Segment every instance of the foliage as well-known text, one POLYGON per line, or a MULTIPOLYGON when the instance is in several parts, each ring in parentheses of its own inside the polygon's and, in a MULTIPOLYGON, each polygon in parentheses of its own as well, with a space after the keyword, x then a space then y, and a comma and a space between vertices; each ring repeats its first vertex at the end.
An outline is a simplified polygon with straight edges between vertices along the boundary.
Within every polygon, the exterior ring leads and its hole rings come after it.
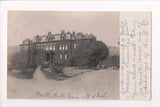
POLYGON ((106 58, 107 58, 108 54, 109 54, 109 50, 105 44, 101 41, 81 41, 78 46, 78 48, 74 50, 71 59, 70 57, 70 61, 72 66, 81 67, 96 67, 99 63, 102 60, 106 58))
POLYGON ((23 52, 16 52, 12 57, 10 67, 12 69, 23 70, 29 68, 34 68, 34 69, 38 66, 35 64, 30 64, 32 63, 28 64, 27 61, 27 52, 25 51, 23 52))
POLYGON ((59 61, 55 61, 49 65, 49 67, 52 73, 53 72, 56 73, 54 72, 58 73, 62 72, 64 67, 63 62, 59 61))
POLYGON ((60 81, 58 80, 63 80, 67 78, 68 78, 68 77, 64 75, 63 70, 64 66, 62 61, 56 60, 52 63, 42 63, 41 68, 42 73, 47 77, 45 78, 57 80, 60 81))
POLYGON ((37 67, 37 65, 35 64, 30 64, 26 63, 27 59, 27 52, 25 51, 23 52, 18 52, 14 53, 9 64, 8 63, 8 67, 9 71, 8 69, 8 74, 16 78, 23 79, 32 79, 33 77, 33 75, 37 67), (14 72, 15 70, 19 72, 14 72))
POLYGON ((21 53, 17 52, 13 54, 15 55, 12 56, 11 62, 11 65, 9 66, 16 68, 17 68, 21 65, 23 64, 21 59, 22 55, 21 53))

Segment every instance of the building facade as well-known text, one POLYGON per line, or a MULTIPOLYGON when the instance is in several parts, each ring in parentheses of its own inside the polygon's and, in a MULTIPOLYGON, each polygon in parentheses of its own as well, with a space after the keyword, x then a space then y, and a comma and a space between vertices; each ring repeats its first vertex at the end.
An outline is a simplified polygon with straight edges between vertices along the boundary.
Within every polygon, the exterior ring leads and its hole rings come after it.
POLYGON ((39 36, 39 35, 36 36, 32 39, 25 39, 21 45, 20 43, 20 48, 22 53, 25 52, 26 56, 23 61, 27 64, 32 63, 36 63, 40 64, 45 61, 49 62, 53 62, 56 60, 66 61, 71 57, 74 50, 77 49, 82 41, 96 41, 96 37, 92 34, 84 34, 81 32, 76 33, 73 31, 74 32, 69 32, 61 31, 61 33, 57 34, 53 34, 50 32, 48 32, 48 35, 39 36))

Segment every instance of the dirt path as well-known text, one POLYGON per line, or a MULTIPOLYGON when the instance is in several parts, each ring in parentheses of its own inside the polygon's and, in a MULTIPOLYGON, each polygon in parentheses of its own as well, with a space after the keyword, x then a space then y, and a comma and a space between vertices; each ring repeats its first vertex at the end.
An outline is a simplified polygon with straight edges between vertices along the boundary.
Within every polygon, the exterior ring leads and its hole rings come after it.
POLYGON ((46 76, 41 72, 40 67, 41 66, 38 66, 33 76, 33 80, 37 81, 40 80, 48 80, 44 77, 46 76))

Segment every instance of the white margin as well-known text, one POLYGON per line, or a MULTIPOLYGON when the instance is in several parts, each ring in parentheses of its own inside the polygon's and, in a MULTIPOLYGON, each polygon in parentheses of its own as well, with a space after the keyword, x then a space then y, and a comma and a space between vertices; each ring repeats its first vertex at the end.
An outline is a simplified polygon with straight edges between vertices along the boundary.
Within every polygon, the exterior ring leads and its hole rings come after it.
MULTIPOLYGON (((7 1, 1 1, 0 8, 0 90, 1 100, 0 98, 0 103, 2 107, 38 107, 51 107, 64 106, 75 107, 75 106, 82 107, 80 106, 89 107, 89 106, 96 107, 121 107, 119 106, 126 107, 156 107, 160 107, 160 53, 160 2, 158 1, 105 1, 53 1, 7 1), (7 81, 6 77, 7 69, 7 11, 9 10, 23 10, 27 11, 31 10, 38 11, 151 11, 152 13, 152 70, 151 74, 152 78, 152 92, 151 99, 150 101, 142 100, 144 101, 136 100, 31 100, 17 99, 13 100, 9 99, 6 98, 6 89, 7 89, 6 85, 7 81)), ((17 39, 19 38, 14 38, 17 39)))

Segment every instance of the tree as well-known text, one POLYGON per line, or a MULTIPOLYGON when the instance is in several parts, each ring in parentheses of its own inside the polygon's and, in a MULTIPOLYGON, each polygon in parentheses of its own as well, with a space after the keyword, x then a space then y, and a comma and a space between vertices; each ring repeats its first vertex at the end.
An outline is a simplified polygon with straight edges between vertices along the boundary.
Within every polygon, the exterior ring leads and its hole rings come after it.
POLYGON ((23 64, 23 57, 21 53, 17 52, 13 54, 11 61, 11 67, 13 68, 17 68, 21 65, 23 64))
POLYGON ((28 52, 26 51, 22 51, 24 52, 17 52, 13 54, 11 61, 11 65, 10 65, 12 69, 18 69, 19 70, 29 68, 35 68, 38 66, 36 64, 32 63, 28 63, 28 52))
POLYGON ((109 51, 106 45, 101 41, 80 41, 78 44, 78 45, 77 49, 74 50, 72 56, 70 60, 72 66, 83 67, 96 67, 99 63, 102 60, 106 58, 107 58, 107 57, 109 53, 109 51))

